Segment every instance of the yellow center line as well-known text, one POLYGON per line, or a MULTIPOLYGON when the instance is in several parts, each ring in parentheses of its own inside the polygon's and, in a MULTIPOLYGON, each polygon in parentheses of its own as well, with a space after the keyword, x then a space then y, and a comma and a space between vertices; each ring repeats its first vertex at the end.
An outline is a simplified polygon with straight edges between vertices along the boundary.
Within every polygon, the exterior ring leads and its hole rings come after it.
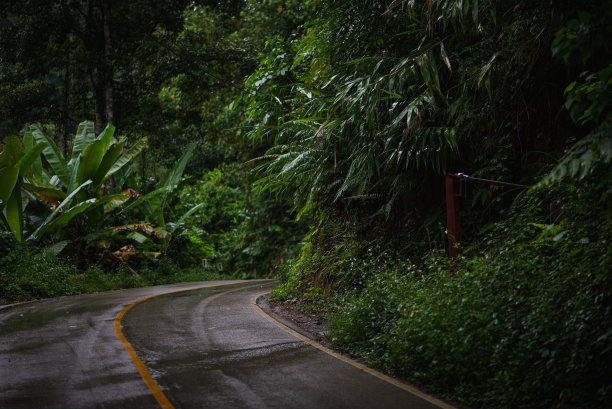
POLYGON ((114 323, 114 329, 117 336, 123 345, 139 373, 147 386, 162 409, 174 409, 174 407, 162 391, 136 353, 134 349, 122 332, 121 325, 121 320, 127 311, 136 305, 155 296, 153 296, 144 298, 133 303, 124 308, 116 317, 114 323))
POLYGON ((116 335, 124 347, 145 383, 162 409, 175 409, 171 403, 155 381, 139 357, 130 343, 122 332, 121 321, 125 314, 136 305, 147 300, 163 295, 171 294, 207 288, 241 283, 235 282, 233 283, 219 283, 167 292, 143 298, 132 303, 125 307, 116 317, 114 321, 114 330, 116 335))
POLYGON ((257 312, 263 317, 270 322, 290 333, 294 336, 316 348, 326 353, 367 373, 393 385, 410 393, 417 396, 441 409, 456 409, 455 407, 429 395, 413 387, 353 360, 334 351, 301 334, 275 319, 262 310, 256 303, 257 298, 269 293, 267 292, 255 296, 251 298, 251 304, 253 308, 257 312))

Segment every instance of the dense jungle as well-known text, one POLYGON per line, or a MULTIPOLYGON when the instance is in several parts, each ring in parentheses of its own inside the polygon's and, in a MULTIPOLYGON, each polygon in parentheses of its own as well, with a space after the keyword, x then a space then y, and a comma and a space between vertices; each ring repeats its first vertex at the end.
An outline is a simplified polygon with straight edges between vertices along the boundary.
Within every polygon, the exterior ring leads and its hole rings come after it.
POLYGON ((278 278, 270 300, 329 321, 327 342, 373 366, 470 408, 608 408, 612 406, 612 54, 612 6, 608 1, 462 0, 170 0, 0 0, 0 302, 4 304, 41 298, 184 281, 233 278, 278 278), (446 176, 459 174, 453 181, 460 210, 460 239, 448 246, 446 176))

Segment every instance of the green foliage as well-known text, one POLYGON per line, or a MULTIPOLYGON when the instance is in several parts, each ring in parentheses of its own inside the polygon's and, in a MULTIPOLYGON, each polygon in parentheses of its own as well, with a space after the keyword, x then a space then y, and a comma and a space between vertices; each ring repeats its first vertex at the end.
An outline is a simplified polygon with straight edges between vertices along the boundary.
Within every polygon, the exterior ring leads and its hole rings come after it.
POLYGON ((296 222, 295 213, 289 205, 280 201, 265 192, 249 192, 245 205, 242 222, 232 234, 227 236, 222 254, 225 261, 234 271, 241 273, 242 278, 256 277, 261 278, 273 276, 276 267, 295 256, 299 250, 298 245, 308 229, 304 221, 296 222))
MULTIPOLYGON (((46 125, 26 133, 24 140, 40 141, 45 146, 43 162, 37 160, 32 166, 33 177, 24 182, 26 214, 13 219, 25 221, 23 230, 41 246, 52 243, 83 270, 93 261, 117 268, 124 262, 129 268, 162 270, 167 262, 185 269, 199 266, 203 257, 245 277, 255 273, 266 274, 280 261, 290 256, 304 230, 296 227, 290 209, 271 196, 252 191, 247 171, 230 177, 242 179, 207 184, 197 199, 179 195, 181 190, 211 170, 232 168, 266 148, 262 144, 243 142, 244 129, 235 129, 242 120, 240 111, 226 107, 241 90, 243 78, 254 70, 258 53, 269 36, 291 36, 310 15, 313 7, 305 2, 211 1, 191 3, 180 0, 169 2, 109 2, 90 5, 78 1, 71 7, 58 7, 41 15, 37 0, 0 6, 0 19, 7 23, 0 28, 0 77, 2 81, 0 136, 27 120, 38 119, 46 125), (112 123, 125 134, 149 138, 148 149, 139 156, 136 167, 127 168, 136 158, 121 156, 120 141, 114 141, 111 128, 104 132, 99 128, 114 111, 112 123), (85 123, 76 128, 75 118, 92 117, 95 112, 97 124, 85 123), (101 29, 110 15, 110 45, 101 29), (170 261, 158 260, 164 252, 170 261)), ((14 199, 11 209, 21 209, 14 199)), ((140 141, 133 152, 139 152, 140 141)))
POLYGON ((552 46, 552 52, 555 57, 562 60, 571 70, 589 70, 580 72, 577 80, 570 83, 565 89, 565 106, 574 122, 579 123, 589 131, 585 137, 577 140, 543 182, 548 183, 559 181, 566 177, 582 179, 590 173, 597 172, 597 168, 608 164, 612 158, 612 141, 611 137, 612 111, 609 106, 612 99, 612 69, 607 48, 607 40, 612 34, 610 22, 612 18, 612 11, 607 7, 600 5, 591 9, 580 10, 575 18, 569 19, 562 28, 557 31, 552 46))
POLYGON ((364 272, 359 265, 364 261, 355 254, 359 249, 359 245, 351 228, 337 221, 328 220, 325 226, 312 235, 302 247, 300 257, 290 264, 290 272, 285 272, 280 275, 281 284, 272 293, 271 298, 280 301, 295 301, 299 298, 304 301, 317 302, 330 295, 333 286, 338 287, 350 288, 353 281, 360 281, 365 279, 364 272))
POLYGON ((579 11, 577 18, 571 19, 556 33, 552 46, 553 55, 562 60, 571 69, 587 67, 600 70, 596 72, 584 71, 579 75, 579 79, 570 83, 564 91, 566 97, 565 106, 574 122, 590 128, 590 132, 583 138, 576 141, 549 175, 544 179, 543 183, 558 182, 566 177, 584 179, 587 175, 598 172, 598 168, 605 167, 612 159, 612 140, 611 136, 612 112, 609 105, 612 100, 612 65, 602 56, 608 56, 606 39, 612 34, 609 22, 612 18, 612 11, 604 7, 591 11, 579 11))
POLYGON ((184 172, 188 162, 197 146, 197 141, 187 147, 181 156, 176 162, 174 166, 160 183, 156 189, 139 198, 124 209, 124 212, 138 206, 144 215, 149 223, 154 223, 165 238, 167 236, 166 225, 166 209, 168 206, 168 200, 171 195, 177 188, 184 172))
POLYGON ((188 281, 215 280, 222 278, 213 271, 205 271, 200 268, 180 269, 170 261, 161 262, 157 270, 143 269, 137 275, 130 271, 125 265, 121 265, 115 272, 107 272, 99 266, 91 265, 84 271, 79 271, 70 263, 48 250, 38 250, 22 245, 14 248, 0 259, 0 304, 31 300, 36 299, 71 295, 89 292, 98 292, 124 288, 141 287, 188 281))
MULTIPOLYGON (((242 135, 235 129, 240 120, 240 113, 231 111, 226 108, 240 89, 244 76, 251 72, 266 29, 271 30, 276 26, 259 27, 225 13, 216 5, 194 5, 183 11, 184 25, 167 49, 160 53, 152 66, 158 77, 149 84, 148 99, 141 97, 142 111, 135 120, 134 131, 146 131, 151 136, 153 152, 158 162, 169 168, 182 152, 182 147, 196 140, 207 142, 200 144, 186 173, 200 175, 225 163, 239 161, 244 150, 250 150, 248 146, 242 146, 242 135)), ((256 3, 256 7, 264 7, 260 2, 246 2, 245 7, 256 3)), ((155 169, 150 169, 149 173, 155 175, 155 169)))
POLYGON ((260 41, 265 38, 278 37, 284 38, 291 34, 295 31, 299 31, 302 25, 312 18, 316 2, 311 0, 282 0, 252 1, 250 0, 245 2, 245 6, 241 14, 247 33, 253 37, 253 41, 260 41))
POLYGON ((5 303, 36 298, 61 296, 74 294, 78 291, 76 285, 71 281, 71 277, 77 273, 76 269, 71 265, 57 258, 53 253, 44 251, 37 253, 33 253, 27 247, 21 246, 5 256, 0 260, 0 302, 5 303))
POLYGON ((72 193, 74 189, 90 180, 93 184, 89 189, 92 195, 100 195, 104 183, 118 171, 131 161, 143 150, 147 143, 147 137, 143 138, 132 146, 124 151, 123 150, 126 143, 126 137, 116 141, 114 137, 115 127, 110 123, 96 138, 93 123, 88 120, 80 124, 76 134, 71 158, 68 162, 59 150, 54 141, 42 131, 38 126, 32 125, 29 132, 24 135, 24 139, 31 138, 44 146, 43 155, 53 171, 53 175, 44 173, 37 178, 41 183, 45 183, 50 187, 59 186, 50 179, 54 176, 58 179, 66 193, 72 193))
MULTIPOLYGON (((545 79, 562 77, 547 49, 550 32, 533 28, 553 26, 550 10, 530 3, 494 2, 392 2, 387 7, 379 2, 363 0, 349 3, 325 1, 318 3, 318 17, 310 22, 305 36, 270 40, 257 70, 245 81, 245 92, 242 96, 251 140, 273 142, 273 146, 256 160, 261 161, 258 186, 294 200, 301 214, 332 207, 366 215, 381 214, 389 220, 428 220, 438 214, 443 190, 429 187, 442 184, 442 175, 455 169, 496 179, 507 180, 533 178, 537 170, 527 163, 551 160, 536 152, 549 150, 567 136, 567 115, 560 121, 550 120, 554 113, 517 103, 534 93, 560 104, 559 89, 542 88, 545 79), (555 135, 554 140, 542 141, 542 133, 555 135), (540 61, 537 66, 526 61, 540 61)), ((501 202, 492 204, 484 190, 473 203, 476 213, 488 209, 489 217, 502 209, 501 202)))
POLYGON ((214 269, 220 263, 234 278, 275 275, 282 281, 272 297, 333 312, 331 339, 364 359, 476 406, 508 408, 539 407, 605 407, 610 405, 610 260, 612 143, 610 139, 610 7, 604 2, 541 2, 435 0, 424 2, 356 0, 184 2, 103 2, 86 9, 83 2, 41 13, 37 1, 25 0, 0 9, 0 127, 0 134, 34 117, 51 123, 45 132, 33 128, 23 139, 8 137, 0 160, 1 262, 3 301, 219 276, 214 269), (453 269, 439 248, 445 247, 443 176, 454 171, 505 181, 542 182, 524 195, 487 186, 463 187, 463 255, 453 269), (127 169, 144 145, 143 139, 124 155, 111 126, 96 137, 91 123, 82 123, 71 143, 72 117, 111 116, 113 103, 118 127, 131 135, 150 135, 150 152, 140 155, 138 174, 127 169), (29 233, 36 243, 73 256, 82 273, 51 253, 18 246, 29 233), (105 15, 113 17, 111 53, 102 29, 105 15), (114 274, 86 264, 102 258, 114 261, 114 274), (298 259, 282 264, 295 255, 307 222, 313 224, 298 259), (202 258, 214 268, 202 269, 202 258))
POLYGON ((543 184, 548 184, 560 181, 567 177, 570 178, 577 178, 581 180, 591 174, 595 174, 606 168, 608 164, 612 161, 612 121, 609 121, 596 128, 588 135, 574 144, 568 151, 555 167, 541 182, 543 184))
POLYGON ((135 0, 91 3, 86 1, 54 1, 52 7, 37 0, 25 0, 17 3, 3 0, 0 7, 0 18, 4 22, 0 28, 0 50, 1 106, 0 133, 4 134, 3 128, 15 133, 23 123, 37 120, 56 123, 62 135, 68 135, 82 119, 96 117, 97 127, 103 127, 108 121, 126 131, 127 124, 135 122, 134 113, 140 113, 140 127, 147 122, 146 114, 155 110, 148 99, 151 83, 164 79, 157 67, 173 38, 183 25, 182 13, 184 8, 193 5, 189 0, 145 1, 135 0), (111 39, 105 36, 105 23, 111 39), (109 106, 114 108, 106 112, 109 106))
POLYGON ((584 124, 592 121, 598 123, 603 120, 610 122, 612 121, 612 116, 610 108, 612 101, 612 64, 596 73, 585 71, 580 76, 580 82, 577 81, 573 82, 566 88, 565 93, 567 95, 566 106, 569 110, 571 116, 574 121, 584 124))
POLYGON ((158 265, 156 270, 141 270, 140 274, 149 283, 146 285, 156 285, 167 284, 177 282, 202 281, 217 280, 227 279, 227 276, 212 269, 204 269, 200 266, 180 267, 169 258, 163 258, 158 265))
POLYGON ((235 167, 226 167, 208 172, 200 181, 184 185, 180 193, 181 200, 175 204, 174 213, 180 213, 199 203, 197 210, 188 218, 184 219, 170 245, 169 254, 180 266, 199 265, 202 259, 206 259, 213 269, 221 262, 225 272, 243 277, 266 276, 280 263, 292 257, 296 251, 296 245, 305 232, 303 224, 296 223, 288 206, 279 203, 264 193, 252 191, 248 185, 248 176, 243 168, 235 167))
POLYGON ((358 294, 373 277, 395 264, 399 253, 413 253, 414 237, 398 231, 388 235, 378 230, 379 235, 373 235, 372 226, 364 226, 361 221, 351 221, 331 212, 320 214, 321 220, 319 226, 307 236, 302 246, 300 255, 277 273, 277 277, 282 283, 271 293, 271 298, 277 301, 311 303, 327 309, 343 303, 342 298, 354 294, 358 294), (408 242, 410 248, 403 248, 408 242))
POLYGON ((0 200, 0 211, 2 214, 2 220, 7 230, 11 232, 17 241, 22 242, 24 237, 23 207, 21 188, 23 184, 23 178, 27 175, 37 158, 43 150, 43 144, 39 143, 34 146, 25 147, 20 138, 16 136, 10 136, 5 138, 0 156, 0 200))
MULTIPOLYGON (((79 267, 84 268, 85 258, 104 259, 114 266, 134 256, 157 258, 162 254, 156 250, 153 238, 161 239, 161 249, 165 252, 170 235, 176 229, 174 224, 165 225, 168 196, 177 188, 188 161, 195 149, 197 142, 189 146, 158 188, 132 202, 123 212, 138 206, 146 218, 144 222, 138 223, 124 217, 117 211, 136 194, 131 190, 120 193, 126 173, 121 171, 145 148, 147 137, 142 139, 124 151, 125 138, 118 141, 113 138, 114 128, 111 124, 95 138, 93 122, 83 122, 79 127, 73 146, 72 157, 68 162, 52 140, 35 125, 24 136, 24 140, 30 148, 26 150, 19 137, 7 137, 1 157, 0 177, 4 180, 1 201, 7 204, 3 219, 9 231, 13 232, 17 241, 23 241, 23 210, 27 202, 21 205, 21 187, 28 190, 29 199, 34 202, 32 215, 41 217, 27 240, 36 241, 53 236, 64 243, 56 249, 63 250, 75 257, 79 267), (39 161, 41 152, 54 173, 49 174, 39 161), (130 224, 120 226, 113 224, 118 217, 130 224), (140 252, 135 251, 134 244, 147 246, 140 252), (119 243, 120 250, 109 249, 119 243), (113 175, 118 177, 107 183, 113 175), (20 172, 26 177, 23 181, 20 172)), ((194 208, 179 217, 179 223, 194 212, 194 208)))
POLYGON ((107 184, 111 177, 116 176, 144 149, 148 139, 143 138, 123 152, 126 138, 117 140, 113 137, 115 128, 110 123, 96 138, 93 123, 86 121, 78 127, 70 160, 66 160, 52 139, 34 124, 24 135, 23 142, 17 137, 7 138, 2 160, 7 163, 10 152, 22 152, 15 168, 23 167, 22 176, 17 178, 16 193, 28 199, 22 203, 20 198, 7 202, 6 220, 9 230, 15 232, 18 241, 23 241, 25 227, 31 229, 27 239, 32 242, 56 238, 63 242, 56 247, 58 252, 67 247, 81 268, 87 252, 100 243, 92 244, 104 231, 108 231, 111 222, 109 214, 131 198, 128 194, 119 193, 121 188, 118 178, 107 184), (52 171, 45 168, 40 157, 41 152, 52 171), (21 151, 13 149, 21 145, 21 151), (24 208, 28 218, 23 214, 24 208))
POLYGON ((175 204, 174 212, 180 213, 199 204, 198 209, 179 226, 168 253, 180 266, 199 265, 202 259, 207 259, 212 266, 222 262, 219 252, 219 248, 223 242, 222 236, 237 228, 238 220, 241 216, 243 206, 242 193, 238 187, 228 185, 227 177, 218 169, 209 172, 200 180, 195 183, 190 183, 182 187, 179 194, 181 200, 175 204))

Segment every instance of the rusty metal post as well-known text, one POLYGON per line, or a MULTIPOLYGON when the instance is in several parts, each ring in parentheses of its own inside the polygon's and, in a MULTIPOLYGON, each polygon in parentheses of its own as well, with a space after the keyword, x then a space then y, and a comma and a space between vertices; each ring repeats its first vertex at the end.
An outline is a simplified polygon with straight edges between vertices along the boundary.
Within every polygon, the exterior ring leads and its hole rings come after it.
POLYGON ((447 220, 448 248, 448 254, 451 259, 455 259, 459 252, 457 246, 460 241, 460 227, 459 198, 462 193, 455 188, 462 183, 456 179, 452 175, 448 174, 446 176, 446 198, 447 220))
POLYGON ((463 193, 463 183, 467 181, 515 188, 527 188, 530 186, 514 183, 491 180, 481 178, 473 177, 463 173, 457 173, 453 174, 447 174, 445 179, 446 185, 447 228, 448 240, 448 250, 449 258, 455 260, 459 253, 458 246, 460 242, 460 217, 459 213, 460 207, 460 199, 463 193))

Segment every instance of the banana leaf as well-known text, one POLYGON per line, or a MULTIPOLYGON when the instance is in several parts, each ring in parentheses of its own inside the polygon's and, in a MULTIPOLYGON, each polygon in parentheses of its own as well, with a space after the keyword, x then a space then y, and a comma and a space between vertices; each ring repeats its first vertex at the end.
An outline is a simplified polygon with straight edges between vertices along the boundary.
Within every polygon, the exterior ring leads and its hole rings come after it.
POLYGON ((39 142, 35 145, 26 151, 25 153, 19 160, 15 166, 20 169, 20 173, 23 175, 30 169, 37 160, 40 160, 40 154, 44 151, 45 145, 39 142))
POLYGON ((35 141, 44 143, 45 147, 43 151, 43 154, 57 177, 64 186, 68 187, 70 184, 70 179, 71 171, 64 157, 59 150, 53 140, 46 135, 36 126, 32 125, 30 128, 35 141))
POLYGON ((80 161, 77 173, 76 182, 79 186, 84 180, 93 180, 96 173, 106 152, 105 145, 106 147, 105 141, 101 140, 95 140, 86 147, 85 148, 80 156, 80 161))
POLYGON ((71 208, 66 212, 63 213, 58 217, 48 222, 47 223, 47 219, 36 231, 34 235, 28 239, 35 240, 39 237, 43 237, 46 232, 51 231, 64 226, 68 224, 73 218, 82 213, 86 211, 96 204, 97 199, 90 199, 83 202, 81 202, 71 208))
POLYGON ((123 147, 125 143, 125 140, 121 140, 120 142, 113 145, 105 152, 104 156, 98 168, 93 177, 93 181, 97 188, 103 181, 107 179, 107 175, 109 171, 121 154, 123 147))
POLYGON ((40 199, 46 202, 55 206, 60 202, 66 198, 66 193, 62 189, 55 187, 51 185, 43 185, 36 181, 31 181, 27 179, 22 183, 22 187, 33 194, 40 199))
POLYGON ((109 146, 114 142, 113 136, 116 128, 113 124, 109 123, 95 140, 103 142, 104 152, 108 151, 109 146))
POLYGON ((192 142, 187 148, 170 173, 165 184, 167 186, 174 186, 178 184, 182 176, 188 161, 191 157, 198 143, 199 142, 192 142))
MULTIPOLYGON (((164 196, 168 194, 172 190, 171 187, 163 186, 150 192, 142 196, 124 208, 120 213, 124 213, 136 207, 141 205, 145 201, 154 199, 160 196, 164 196)), ((150 215, 151 216, 150 212, 147 210, 144 211, 150 215)))
MULTIPOLYGON (((42 177, 42 173, 43 169, 42 164, 42 159, 39 154, 32 164, 32 171, 33 177, 38 179, 42 177)), ((31 131, 29 131, 24 134, 23 141, 26 150, 30 150, 35 144, 35 141, 31 131)))
POLYGON ((128 238, 137 242, 141 244, 142 244, 150 239, 146 236, 136 231, 133 231, 127 235, 127 239, 128 238))
MULTIPOLYGON (((47 231, 47 227, 53 220, 63 207, 67 206, 71 203, 73 198, 78 194, 81 189, 92 183, 91 180, 89 180, 79 186, 64 199, 36 230, 36 231, 29 236, 27 240, 36 240, 42 236, 41 230, 47 231)), ((96 199, 90 199, 95 200, 96 199)))
POLYGON ((119 194, 115 195, 109 196, 109 201, 105 204, 104 209, 104 213, 108 213, 118 208, 128 201, 131 197, 129 195, 125 194, 119 194))
POLYGON ((167 195, 177 186, 185 169, 187 163, 193 154, 198 142, 192 142, 187 148, 183 154, 179 159, 158 190, 160 190, 165 193, 156 197, 150 203, 150 213, 156 221, 158 226, 165 226, 165 222, 164 218, 163 209, 165 205, 167 195))
POLYGON ((101 183, 103 183, 105 180, 116 172, 138 155, 144 149, 148 142, 148 137, 143 137, 131 147, 117 160, 106 174, 101 183))
POLYGON ((78 176, 78 171, 80 164, 81 157, 80 156, 75 159, 71 160, 72 164, 71 171, 70 182, 69 186, 66 186, 66 190, 68 194, 72 192, 74 188, 78 186, 77 180, 78 176))
POLYGON ((171 228, 167 229, 172 233, 176 230, 177 227, 183 223, 183 221, 205 205, 205 203, 200 203, 192 208, 181 216, 177 222, 171 228))
POLYGON ((50 251, 57 255, 72 241, 69 240, 64 240, 46 247, 45 249, 46 251, 50 251))
POLYGON ((10 197, 6 205, 5 212, 6 220, 10 231, 18 242, 23 242, 23 231, 24 223, 22 215, 23 211, 21 196, 21 189, 19 181, 14 187, 14 188, 10 197))
POLYGON ((14 166, 24 154, 24 148, 23 144, 21 140, 18 136, 14 135, 10 135, 4 138, 2 151, 0 155, 0 169, 8 167, 14 166))
POLYGON ((72 154, 71 163, 79 157, 87 145, 88 146, 94 139, 94 126, 93 122, 89 121, 85 121, 79 124, 75 138, 72 154))
POLYGON ((0 211, 7 204, 17 183, 19 174, 19 169, 15 167, 7 167, 0 170, 0 199, 3 203, 0 203, 0 211))

